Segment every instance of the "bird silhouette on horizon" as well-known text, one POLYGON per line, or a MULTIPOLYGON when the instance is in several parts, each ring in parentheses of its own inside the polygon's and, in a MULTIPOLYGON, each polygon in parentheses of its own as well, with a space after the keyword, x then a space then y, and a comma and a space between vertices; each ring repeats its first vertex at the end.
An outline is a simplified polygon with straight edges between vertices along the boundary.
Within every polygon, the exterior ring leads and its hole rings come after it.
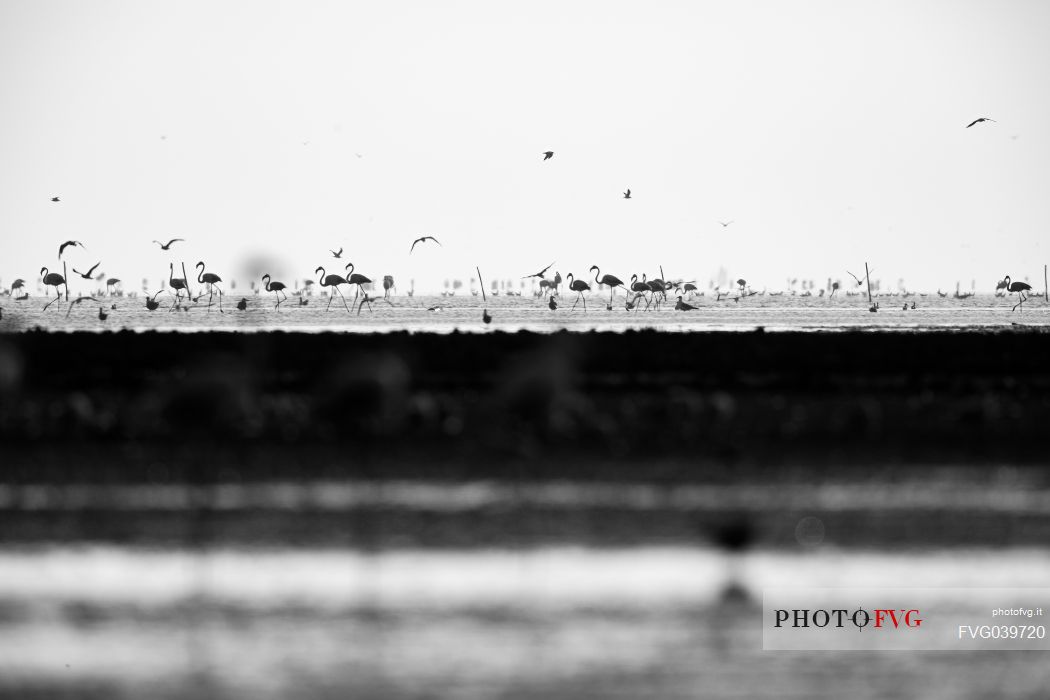
POLYGON ((442 245, 435 237, 431 236, 423 236, 414 240, 410 248, 410 255, 414 249, 417 244, 425 242, 428 240, 432 240, 440 246, 442 245))
POLYGON ((77 246, 84 247, 82 243, 74 240, 70 240, 63 243, 59 246, 59 257, 60 259, 66 247, 73 246, 77 246))
POLYGON ((173 238, 167 242, 167 244, 162 243, 159 241, 154 239, 152 242, 156 243, 160 246, 161 250, 170 250, 171 245, 176 242, 181 242, 185 239, 177 238, 173 238))
POLYGON ((537 273, 536 273, 522 277, 522 279, 528 279, 526 278, 537 277, 543 279, 546 272, 548 270, 553 266, 554 262, 553 262, 547 266, 537 273))
POLYGON ((85 273, 73 268, 73 272, 79 275, 84 279, 91 280, 94 270, 101 264, 98 262, 93 266, 85 273))
POLYGON ((984 122, 994 122, 996 120, 984 117, 981 117, 976 119, 967 125, 966 128, 969 128, 979 123, 984 122))

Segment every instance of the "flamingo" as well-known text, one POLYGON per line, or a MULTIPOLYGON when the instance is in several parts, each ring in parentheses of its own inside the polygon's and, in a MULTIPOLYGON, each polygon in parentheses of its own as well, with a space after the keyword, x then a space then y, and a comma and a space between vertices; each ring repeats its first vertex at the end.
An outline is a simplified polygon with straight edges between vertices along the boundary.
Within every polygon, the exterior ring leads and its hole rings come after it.
MULTIPOLYGON (((40 273, 42 277, 42 281, 45 286, 45 297, 47 292, 46 287, 51 286, 55 287, 56 291, 56 299, 48 303, 43 310, 45 310, 52 304, 60 298, 60 293, 58 287, 62 285, 66 285, 66 281, 62 274, 48 272, 48 268, 42 267, 40 273)), ((68 285, 66 288, 68 294, 68 285)))
POLYGON ((358 297, 358 294, 366 294, 362 286, 364 284, 372 284, 372 279, 358 273, 354 273, 354 263, 348 262, 344 269, 348 270, 349 276, 347 280, 348 284, 357 285, 358 289, 355 293, 355 302, 358 297))
MULTIPOLYGON (((209 299, 208 310, 210 310, 214 293, 214 286, 222 281, 220 277, 214 273, 205 273, 205 262, 199 261, 195 267, 200 268, 198 276, 198 282, 207 285, 209 292, 209 299)), ((219 291, 220 298, 219 299, 220 313, 224 313, 222 307, 222 297, 223 293, 220 286, 219 291)))
POLYGON ((623 287, 624 283, 618 278, 612 275, 603 275, 599 280, 600 270, 597 265, 590 267, 589 271, 595 271, 595 280, 600 285, 605 285, 610 287, 610 305, 616 288, 617 287, 623 287))
MULTIPOLYGON (((339 294, 343 301, 344 305, 349 314, 350 310, 346 303, 345 298, 338 289, 339 285, 347 284, 347 280, 341 276, 333 274, 326 276, 324 267, 319 267, 315 270, 315 274, 320 274, 320 283, 322 287, 326 287, 330 286, 334 287, 334 292, 339 294)), ((330 294, 328 306, 325 311, 329 310, 333 298, 330 294)))
POLYGON ((169 311, 173 310, 177 305, 181 299, 182 290, 185 290, 188 298, 190 297, 190 291, 183 263, 183 278, 173 278, 173 263, 169 263, 169 286, 176 291, 175 299, 169 311))
POLYGON ((11 295, 16 296, 15 292, 23 288, 25 281, 21 278, 17 278, 12 284, 10 290, 11 295))
POLYGON ((268 272, 261 277, 264 284, 265 291, 274 293, 277 302, 275 305, 275 309, 279 311, 279 306, 282 301, 278 295, 279 293, 284 295, 284 300, 287 300, 286 286, 284 283, 277 281, 271 281, 271 277, 268 272))
POLYGON ((1007 291, 1010 293, 1018 293, 1019 297, 1019 302, 1010 311, 1016 310, 1019 305, 1021 308, 1021 312, 1023 312, 1023 304, 1027 299, 1025 292, 1033 289, 1030 285, 1024 282, 1012 282, 1010 276, 1005 276, 1003 281, 1007 283, 1007 291))
MULTIPOLYGON (((652 291, 647 282, 638 280, 637 274, 632 274, 631 281, 630 290, 635 292, 635 303, 639 297, 646 298, 645 294, 652 291)), ((647 310, 649 306, 649 300, 647 299, 647 310)), ((633 301, 631 305, 633 308, 633 301)))
POLYGON ((122 282, 119 278, 108 278, 106 281, 107 294, 113 295, 116 291, 114 287, 122 282))
POLYGON ((574 310, 578 302, 582 299, 584 303, 584 310, 586 310, 586 300, 583 296, 583 291, 590 291, 589 284, 581 280, 575 280, 573 274, 570 273, 566 276, 569 283, 569 289, 572 291, 577 292, 578 296, 571 310, 574 310))

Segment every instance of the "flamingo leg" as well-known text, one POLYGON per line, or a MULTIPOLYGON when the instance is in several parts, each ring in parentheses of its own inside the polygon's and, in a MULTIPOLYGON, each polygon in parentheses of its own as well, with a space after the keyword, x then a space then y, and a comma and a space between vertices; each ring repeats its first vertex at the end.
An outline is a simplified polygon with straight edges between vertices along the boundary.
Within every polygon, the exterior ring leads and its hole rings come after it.
POLYGON ((221 287, 219 289, 219 305, 220 313, 224 313, 223 306, 222 308, 222 303, 223 291, 221 287))
POLYGON ((350 313, 350 310, 348 306, 344 295, 338 290, 338 286, 336 286, 335 290, 340 296, 348 313, 350 313))
POLYGON ((329 301, 327 306, 326 307, 326 312, 329 311, 331 303, 334 298, 334 294, 330 294, 329 297, 329 301))

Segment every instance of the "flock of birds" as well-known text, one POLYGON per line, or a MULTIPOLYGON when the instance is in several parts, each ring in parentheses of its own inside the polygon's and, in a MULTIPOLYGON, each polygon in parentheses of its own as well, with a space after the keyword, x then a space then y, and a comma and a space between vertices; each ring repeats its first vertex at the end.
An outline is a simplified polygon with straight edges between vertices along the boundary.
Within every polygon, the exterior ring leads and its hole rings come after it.
MULTIPOLYGON (((687 311, 699 308, 686 302, 684 297, 698 291, 695 283, 681 280, 664 280, 662 270, 660 278, 649 280, 646 275, 632 275, 628 284, 614 275, 602 275, 599 266, 591 266, 595 283, 611 290, 607 308, 611 311, 614 294, 618 288, 627 292, 626 310, 637 309, 643 300, 647 309, 654 306, 657 310, 667 300, 669 292, 678 292, 675 310, 687 311)), ((218 291, 219 313, 224 313, 222 279, 219 275, 208 271, 204 262, 200 260, 195 267, 198 272, 196 280, 204 289, 196 298, 191 296, 189 279, 182 264, 182 277, 175 277, 174 263, 169 263, 168 287, 173 291, 173 301, 168 310, 172 311, 182 308, 183 299, 197 301, 207 292, 209 312, 218 291)), ((354 300, 359 313, 366 303, 371 311, 374 300, 365 288, 373 283, 371 279, 354 271, 354 263, 348 262, 344 267, 344 274, 329 274, 323 265, 314 269, 321 287, 331 290, 326 311, 330 310, 332 302, 337 294, 348 313, 351 309, 339 287, 346 285, 356 287, 354 300)), ((540 292, 549 295, 548 306, 552 311, 558 308, 557 296, 562 277, 557 271, 551 280, 546 277, 554 262, 540 270, 521 279, 539 278, 540 292)), ((70 293, 65 275, 42 267, 40 273, 46 296, 48 287, 55 287, 56 297, 44 306, 44 311, 61 298, 59 288, 64 286, 67 301, 70 293)), ((1024 282, 1012 281, 1009 275, 997 284, 997 291, 1019 295, 1019 300, 1010 311, 1022 308, 1032 287, 1024 282)), ((288 300, 287 285, 266 273, 261 278, 263 290, 274 294, 276 311, 288 300)), ((86 280, 105 281, 107 294, 112 294, 122 280, 112 277, 94 276, 102 261, 98 261, 84 272, 73 267, 73 273, 86 280)), ((582 301, 584 310, 588 307, 585 292, 591 291, 590 283, 569 273, 566 279, 569 290, 577 294, 572 310, 582 301)), ((418 245, 432 242, 439 246, 443 245, 434 236, 425 235, 412 240, 408 254, 413 253, 418 245)), ((58 246, 58 259, 70 247, 86 248, 80 240, 68 240, 58 246)), ((12 285, 11 292, 17 301, 28 298, 28 292, 19 296, 17 292, 23 289, 25 281, 18 278, 12 285)), ((180 237, 166 241, 152 240, 163 251, 171 251, 174 244, 186 241, 180 237)), ((161 306, 157 298, 165 289, 146 297, 146 308, 152 312, 161 306)), ((393 276, 386 275, 383 282, 385 300, 394 284, 393 276)), ((67 316, 75 305, 87 300, 100 301, 92 296, 79 296, 71 302, 67 316)), ((847 271, 859 287, 870 280, 870 271, 862 278, 847 271)), ((967 124, 966 129, 994 119, 980 117, 967 124)), ((345 249, 330 250, 333 259, 341 259, 345 249)), ((549 150, 542 153, 544 161, 551 160, 556 153, 549 150)), ((241 310, 247 309, 247 298, 242 298, 236 306, 241 310)), ((492 318, 487 309, 483 310, 483 321, 488 324, 492 318)), ((108 316, 103 307, 99 305, 99 318, 104 321, 108 316)), ((737 283, 743 296, 747 281, 740 279, 737 283)), ((835 295, 840 285, 837 281, 831 285, 831 297, 835 295)), ((628 187, 623 193, 623 199, 632 199, 632 191, 628 187)), ((879 309, 879 302, 873 302, 869 310, 876 313, 879 309)), ((719 224, 724 228, 735 222, 719 220, 719 224)), ((51 202, 61 202, 60 197, 53 196, 51 202)), ((300 297, 300 306, 308 303, 300 297)), ((718 291, 718 299, 722 298, 723 292, 718 291)), ((911 309, 917 308, 912 301, 911 309)), ((947 296, 938 290, 940 296, 947 296)))

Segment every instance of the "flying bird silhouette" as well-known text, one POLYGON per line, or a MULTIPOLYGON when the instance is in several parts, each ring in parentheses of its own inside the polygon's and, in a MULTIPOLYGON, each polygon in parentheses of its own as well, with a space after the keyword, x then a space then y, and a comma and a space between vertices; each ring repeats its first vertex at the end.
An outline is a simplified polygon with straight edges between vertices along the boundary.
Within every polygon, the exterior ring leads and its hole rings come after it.
POLYGON ((57 196, 53 197, 51 199, 52 202, 60 202, 60 198, 57 196))
POLYGON ((334 258, 341 258, 342 252, 343 254, 344 248, 340 247, 339 251, 337 252, 333 250, 330 250, 334 258))
POLYGON ((547 151, 545 152, 544 153, 544 161, 552 158, 555 152, 551 151, 547 151))
POLYGON ((63 243, 59 247, 59 258, 61 258, 65 248, 71 246, 77 246, 84 247, 82 243, 78 241, 71 240, 63 243))
POLYGON ((176 238, 169 240, 167 244, 164 244, 156 240, 151 241, 157 243, 161 249, 166 251, 170 249, 171 245, 176 242, 184 241, 184 239, 176 238))
POLYGON ((410 253, 413 251, 415 246, 420 243, 424 242, 428 240, 432 240, 440 246, 440 242, 432 236, 424 236, 414 240, 410 249, 410 253))
POLYGON ((537 273, 536 273, 522 277, 524 279, 533 277, 537 277, 543 279, 546 272, 549 268, 553 266, 554 262, 553 262, 547 266, 537 273))
POLYGON ((79 274, 83 279, 91 280, 94 270, 100 265, 100 261, 93 266, 85 273, 73 268, 74 273, 79 274))
POLYGON ((968 124, 966 128, 969 128, 979 123, 989 121, 993 122, 996 120, 988 118, 982 117, 976 119, 969 124, 968 124))
POLYGON ((630 199, 631 197, 631 191, 629 187, 623 194, 624 199, 630 199))
POLYGON ((723 227, 727 227, 735 221, 731 220, 726 222, 719 221, 719 222, 723 227))

